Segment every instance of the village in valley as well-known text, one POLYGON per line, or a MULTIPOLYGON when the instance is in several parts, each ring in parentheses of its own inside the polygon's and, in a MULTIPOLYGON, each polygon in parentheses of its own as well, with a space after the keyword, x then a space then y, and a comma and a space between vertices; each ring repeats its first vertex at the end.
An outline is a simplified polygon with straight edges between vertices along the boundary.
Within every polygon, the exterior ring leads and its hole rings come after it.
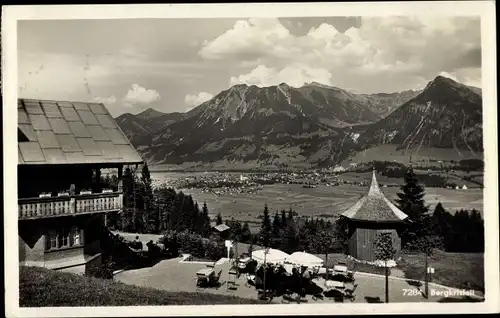
MULTIPOLYGON (((474 72, 463 76, 459 65, 454 72, 438 58, 430 70, 413 77, 414 68, 401 78, 388 76, 377 58, 383 51, 367 28, 387 39, 386 48, 395 36, 386 28, 375 29, 374 25, 408 26, 399 20, 335 18, 250 19, 187 21, 101 21, 92 26, 83 21, 23 21, 19 26, 20 85, 17 106, 19 281, 19 307, 263 304, 392 303, 485 302, 484 252, 485 248, 484 164, 481 89, 469 82, 474 72), (353 72, 338 83, 370 92, 338 88, 334 78, 315 68, 319 64, 307 53, 310 48, 325 54, 319 61, 331 60, 334 55, 356 64, 357 52, 343 51, 342 47, 367 47, 363 55, 374 54, 373 60, 361 59, 360 71, 369 60, 386 80, 353 72), (64 56, 61 61, 71 73, 71 63, 80 63, 81 47, 70 48, 60 43, 77 35, 90 47, 83 68, 85 83, 66 81, 77 88, 29 90, 34 81, 42 81, 44 72, 59 70, 50 56, 64 56), (260 66, 248 74, 225 76, 226 63, 253 65, 243 53, 241 63, 226 55, 237 45, 258 61, 275 58, 275 67, 260 66), (243 40, 232 42, 233 33, 254 31, 259 34, 275 33, 277 52, 265 43, 246 46, 244 41, 258 41, 258 36, 241 35, 243 40), (140 46, 135 52, 125 32, 99 33, 107 28, 132 31, 140 46), (281 65, 296 54, 314 66, 281 65), (165 75, 172 63, 186 68, 173 80, 165 75), (174 95, 197 84, 210 93, 174 95), (170 34, 176 23, 187 30, 185 38, 170 34), (38 51, 45 64, 34 74, 38 51), (290 42, 297 46, 293 54, 282 53, 290 42), (212 40, 199 40, 210 28, 212 40), (172 46, 157 38, 169 35, 172 46), (56 30, 61 31, 61 41, 51 35, 56 30), (142 80, 148 88, 128 82, 142 80), (220 83, 211 77, 225 73, 220 83), (151 30, 160 30, 162 36, 152 36, 151 30), (174 108, 183 101, 190 107, 174 108), (272 53, 258 52, 262 45, 272 53), (253 83, 265 71, 260 83, 253 83)), ((444 27, 422 19, 414 28, 430 23, 428 30, 411 32, 413 42, 437 45, 454 32, 440 30, 444 27)), ((479 37, 479 21, 463 18, 449 21, 450 28, 475 30, 468 40, 473 47, 479 37)), ((337 72, 327 64, 324 72, 342 75, 352 69, 339 66, 337 72)), ((407 50, 394 50, 386 59, 407 50)), ((420 54, 432 54, 423 46, 420 54)))

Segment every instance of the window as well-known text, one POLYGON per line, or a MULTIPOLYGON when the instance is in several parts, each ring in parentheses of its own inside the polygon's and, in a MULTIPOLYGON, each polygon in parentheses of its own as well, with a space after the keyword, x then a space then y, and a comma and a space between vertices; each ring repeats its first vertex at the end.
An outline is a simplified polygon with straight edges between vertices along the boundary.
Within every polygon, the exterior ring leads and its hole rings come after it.
POLYGON ((75 226, 70 228, 63 228, 56 231, 54 230, 48 232, 46 236, 46 250, 54 250, 83 245, 83 239, 82 241, 81 230, 75 226))

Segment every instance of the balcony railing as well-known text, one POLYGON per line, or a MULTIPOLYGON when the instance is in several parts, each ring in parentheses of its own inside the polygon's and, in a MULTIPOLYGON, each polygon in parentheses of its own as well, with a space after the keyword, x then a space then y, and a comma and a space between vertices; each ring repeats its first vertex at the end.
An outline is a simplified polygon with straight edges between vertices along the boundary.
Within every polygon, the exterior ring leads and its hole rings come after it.
POLYGON ((60 196, 28 198, 18 199, 18 216, 20 220, 56 217, 72 215, 76 215, 94 213, 103 213, 120 211, 123 207, 123 197, 122 192, 112 192, 108 193, 100 193, 60 196))

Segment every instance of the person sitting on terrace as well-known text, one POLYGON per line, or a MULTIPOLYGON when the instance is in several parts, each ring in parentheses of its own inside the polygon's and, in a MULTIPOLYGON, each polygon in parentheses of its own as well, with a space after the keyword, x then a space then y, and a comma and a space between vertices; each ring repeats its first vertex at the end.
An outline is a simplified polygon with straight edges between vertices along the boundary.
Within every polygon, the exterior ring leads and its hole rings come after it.
POLYGON ((138 250, 142 250, 143 249, 143 245, 141 241, 139 240, 139 236, 136 236, 134 240, 131 244, 131 247, 138 250))

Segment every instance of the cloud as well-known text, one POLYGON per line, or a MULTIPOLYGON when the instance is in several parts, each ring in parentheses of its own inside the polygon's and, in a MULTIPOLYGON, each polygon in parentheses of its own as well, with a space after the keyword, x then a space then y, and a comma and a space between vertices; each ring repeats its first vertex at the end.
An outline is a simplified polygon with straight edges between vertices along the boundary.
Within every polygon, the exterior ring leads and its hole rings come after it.
POLYGON ((481 69, 471 68, 463 68, 453 72, 441 72, 439 75, 449 78, 455 81, 463 83, 463 84, 477 87, 481 88, 481 69))
POLYGON ((187 94, 185 97, 185 103, 189 106, 188 109, 189 110, 213 98, 213 95, 209 93, 205 92, 201 92, 196 95, 197 94, 187 94))
POLYGON ((447 72, 442 72, 438 74, 440 75, 447 78, 451 79, 455 81, 459 81, 456 76, 453 75, 447 72))
POLYGON ((281 83, 286 83, 291 86, 298 87, 302 86, 305 82, 317 82, 328 85, 331 85, 332 74, 327 70, 320 68, 312 68, 304 64, 294 64, 280 69, 264 66, 266 65, 260 65, 248 73, 235 77, 230 77, 230 85, 242 84, 255 85, 261 87, 266 86, 277 85, 281 83))
POLYGON ((93 99, 97 102, 102 103, 106 105, 112 105, 116 103, 117 101, 117 97, 116 99, 115 95, 112 95, 108 97, 96 97, 93 99))
POLYGON ((132 84, 132 88, 128 91, 126 95, 123 99, 124 104, 128 106, 139 104, 148 104, 158 100, 160 100, 160 94, 155 90, 151 89, 147 89, 137 84, 132 84))
POLYGON ((236 22, 233 28, 227 31, 212 41, 205 41, 199 53, 203 58, 216 60, 225 58, 232 55, 238 55, 250 58, 253 56, 259 56, 266 51, 273 52, 275 44, 282 42, 290 37, 290 32, 276 19, 250 19, 248 20, 240 20, 236 22))
POLYGON ((363 91, 380 89, 384 85, 382 79, 391 78, 395 81, 385 81, 387 86, 401 80, 408 85, 415 85, 423 79, 430 80, 443 71, 450 73, 457 72, 464 68, 481 68, 481 59, 480 19, 476 17, 409 17, 363 17, 358 25, 341 32, 328 22, 310 28, 308 32, 300 36, 292 34, 278 19, 250 19, 237 21, 234 26, 211 41, 206 41, 198 53, 204 60, 222 60, 235 61, 242 67, 250 67, 252 70, 231 78, 231 82, 259 82, 258 77, 262 78, 262 82, 277 82, 269 78, 279 78, 282 72, 287 73, 292 70, 291 75, 297 79, 311 77, 330 78, 327 74, 332 74, 331 79, 336 85, 350 87, 363 91), (307 65, 312 70, 324 70, 306 73, 306 68, 295 66, 299 63, 307 65))

